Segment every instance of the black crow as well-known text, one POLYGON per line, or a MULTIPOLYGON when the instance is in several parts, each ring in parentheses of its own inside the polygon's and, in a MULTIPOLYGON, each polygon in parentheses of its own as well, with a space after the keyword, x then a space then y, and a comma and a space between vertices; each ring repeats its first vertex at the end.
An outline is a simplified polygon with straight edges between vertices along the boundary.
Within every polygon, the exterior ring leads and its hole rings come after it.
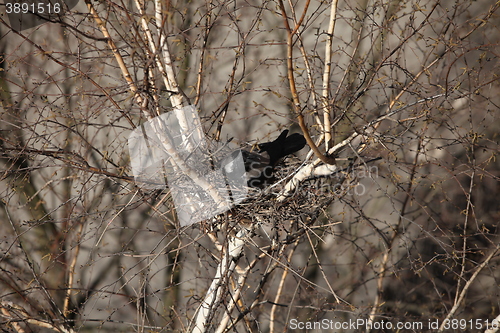
MULTIPOLYGON (((305 145, 306 141, 303 135, 297 133, 287 136, 289 131, 285 130, 273 141, 259 144, 257 152, 244 149, 240 150, 242 155, 249 187, 256 187, 261 188, 274 182, 274 172, 275 168, 286 156, 294 153, 302 149, 305 145)), ((228 168, 229 164, 226 164, 225 168, 226 174, 231 172, 228 168)), ((230 155, 234 155, 233 160, 240 152, 239 150, 230 155)))

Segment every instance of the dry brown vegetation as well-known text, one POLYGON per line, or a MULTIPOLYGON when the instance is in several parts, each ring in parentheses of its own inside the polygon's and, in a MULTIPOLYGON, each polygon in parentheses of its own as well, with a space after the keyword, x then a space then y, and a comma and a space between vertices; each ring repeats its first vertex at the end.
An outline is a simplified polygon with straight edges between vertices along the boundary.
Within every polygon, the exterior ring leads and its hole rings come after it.
POLYGON ((430 331, 429 322, 439 320, 439 330, 449 332, 484 332, 499 312, 498 230, 500 185, 499 136, 500 127, 499 2, 480 0, 344 1, 337 2, 309 1, 87 1, 82 1, 61 19, 19 32, 13 31, 5 15, 0 16, 0 229, 0 331, 5 332, 306 332, 293 324, 326 320, 333 325, 362 319, 374 327, 342 328, 338 332, 396 332, 397 322, 423 323, 405 331, 430 331), (278 174, 281 181, 214 220, 179 228, 169 191, 140 189, 133 181, 127 146, 128 135, 140 124, 177 106, 196 105, 208 138, 245 145, 273 140, 284 127, 308 135, 309 146, 283 164, 278 174), (221 296, 208 305, 201 319, 197 313, 213 280, 221 296), (239 241, 243 246, 237 256, 228 256, 228 249, 239 241), (224 273, 220 280, 214 280, 218 271, 224 273), (395 326, 380 328, 382 321, 395 326))

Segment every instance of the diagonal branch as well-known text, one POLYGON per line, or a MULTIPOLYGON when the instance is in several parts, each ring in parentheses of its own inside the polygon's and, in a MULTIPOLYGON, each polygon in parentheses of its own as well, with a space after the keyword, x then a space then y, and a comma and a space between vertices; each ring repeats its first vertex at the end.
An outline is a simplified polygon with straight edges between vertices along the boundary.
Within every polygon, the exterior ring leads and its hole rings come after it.
POLYGON ((287 33, 287 67, 288 79, 293 102, 292 104, 305 138, 308 144, 319 159, 324 163, 333 165, 336 163, 335 158, 325 156, 316 145, 310 135, 302 113, 300 102, 297 91, 295 81, 293 70, 293 36, 300 25, 301 21, 299 21, 293 30, 291 28, 288 21, 286 12, 283 1, 279 0, 279 3, 287 33))

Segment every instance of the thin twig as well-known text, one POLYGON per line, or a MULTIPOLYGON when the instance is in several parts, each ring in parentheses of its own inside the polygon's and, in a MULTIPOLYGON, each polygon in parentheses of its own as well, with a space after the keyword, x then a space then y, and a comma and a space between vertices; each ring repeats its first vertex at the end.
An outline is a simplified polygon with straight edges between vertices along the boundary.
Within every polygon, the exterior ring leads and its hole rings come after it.
MULTIPOLYGON (((287 266, 283 271, 282 275, 275 297, 273 301, 273 305, 271 309, 270 316, 270 327, 269 331, 270 333, 274 333, 275 317, 276 310, 278 306, 280 297, 285 284, 286 276, 287 278, 289 271, 287 266)), ((298 236, 294 243, 294 246, 290 251, 287 258, 287 262, 290 263, 301 238, 299 237, 298 236)))
POLYGON ((84 225, 83 221, 80 221, 78 227, 75 237, 75 242, 76 244, 68 270, 67 284, 67 288, 63 306, 63 314, 67 317, 70 315, 69 310, 69 305, 73 288, 74 277, 76 264, 78 257, 80 249, 81 243, 81 235, 84 225))
MULTIPOLYGON (((205 26, 203 38, 203 43, 201 49, 200 59, 198 69, 196 87, 196 95, 194 105, 198 105, 200 101, 203 78, 204 63, 205 59, 205 54, 207 51, 208 40, 209 36, 212 26, 212 9, 210 6, 207 10, 205 26)), ((213 6, 212 2, 207 3, 207 5, 213 6)))
MULTIPOLYGON (((311 247, 312 253, 314 256, 324 280, 330 291, 330 292, 334 297, 337 303, 340 304, 341 300, 337 295, 333 289, 333 288, 328 280, 328 279, 321 264, 321 262, 317 254, 315 247, 312 242, 309 232, 308 233, 307 229, 305 233, 308 239, 309 243, 311 247)), ((320 239, 323 241, 321 238, 320 239)))
MULTIPOLYGON (((463 231, 462 260, 461 269, 459 277, 457 283, 457 290, 454 301, 454 305, 457 304, 459 296, 459 291, 461 287, 461 283, 464 279, 466 266, 467 241, 467 230, 468 226, 469 218, 471 214, 472 202, 471 203, 472 197, 472 192, 474 185, 474 180, 476 167, 475 162, 475 157, 472 162, 473 162, 472 171, 470 178, 469 190, 467 194, 467 204, 465 212, 465 218, 463 227, 463 231)), ((474 144, 471 144, 471 156, 475 156, 474 148, 474 144)))
POLYGON ((331 111, 329 107, 328 98, 330 90, 330 78, 332 58, 332 48, 334 32, 336 20, 336 13, 338 0, 332 0, 331 4, 330 19, 329 26, 327 34, 327 39, 325 49, 325 64, 323 76, 322 89, 322 99, 321 99, 323 111, 323 119, 325 135, 325 149, 328 150, 329 149, 329 145, 332 140, 331 125, 331 111))
POLYGON ((468 290, 479 274, 482 270, 490 261, 497 253, 500 248, 500 242, 487 258, 479 265, 474 273, 471 277, 467 282, 464 287, 461 291, 457 301, 452 308, 446 317, 443 321, 438 331, 439 332, 443 332, 449 320, 453 317, 463 301, 468 290))
POLYGON ((225 314, 220 323, 215 333, 223 333, 227 328, 227 326, 231 317, 231 313, 235 307, 240 297, 242 291, 245 286, 246 281, 251 271, 255 266, 265 255, 261 253, 258 257, 253 260, 244 270, 238 272, 239 276, 237 282, 236 290, 232 293, 230 301, 226 309, 225 314))

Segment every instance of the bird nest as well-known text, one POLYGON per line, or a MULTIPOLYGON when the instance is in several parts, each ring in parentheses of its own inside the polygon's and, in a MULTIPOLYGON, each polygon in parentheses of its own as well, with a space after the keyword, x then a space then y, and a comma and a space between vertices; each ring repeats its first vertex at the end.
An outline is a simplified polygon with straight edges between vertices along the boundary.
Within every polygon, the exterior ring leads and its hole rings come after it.
POLYGON ((298 185, 296 189, 288 196, 283 200, 276 200, 288 182, 300 168, 304 163, 294 156, 290 156, 285 161, 275 168, 274 175, 275 176, 274 183, 263 188, 248 188, 249 192, 247 198, 238 204, 229 211, 220 215, 214 220, 216 223, 209 228, 211 229, 220 227, 221 223, 227 222, 233 227, 240 224, 246 225, 257 224, 264 224, 288 228, 296 225, 300 230, 300 226, 308 226, 314 223, 336 197, 339 193, 331 192, 327 184, 333 180, 335 183, 342 180, 338 177, 334 176, 326 178, 317 178, 307 180, 298 185))

